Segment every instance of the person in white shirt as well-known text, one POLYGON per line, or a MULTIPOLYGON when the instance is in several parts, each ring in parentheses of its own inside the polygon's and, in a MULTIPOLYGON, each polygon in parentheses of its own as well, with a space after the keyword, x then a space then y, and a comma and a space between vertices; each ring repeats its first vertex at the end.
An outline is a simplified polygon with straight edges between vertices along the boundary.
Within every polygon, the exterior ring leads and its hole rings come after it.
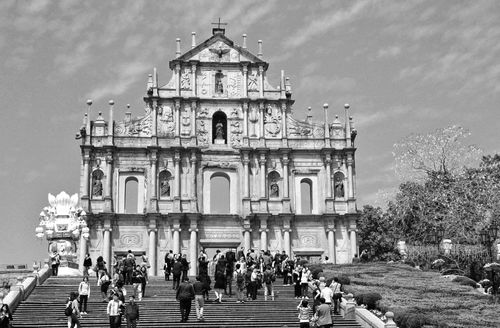
POLYGON ((340 310, 340 304, 342 297, 342 293, 341 289, 342 285, 339 283, 339 279, 335 276, 330 286, 331 291, 332 289, 333 295, 333 300, 334 304, 333 311, 334 309, 334 314, 338 314, 340 310))
POLYGON ((123 304, 119 299, 119 298, 118 294, 114 293, 113 295, 113 299, 108 303, 107 308, 107 313, 109 317, 110 328, 116 328, 120 327, 121 323, 121 308, 123 304))
POLYGON ((308 292, 309 282, 310 272, 307 267, 304 267, 302 270, 302 274, 300 279, 301 287, 301 294, 302 298, 309 299, 308 295, 307 297, 308 292))
POLYGON ((88 299, 90 296, 90 285, 88 281, 88 276, 84 276, 82 281, 79 285, 78 291, 80 296, 80 312, 83 314, 87 314, 87 305, 88 299))
POLYGON ((327 304, 331 306, 333 294, 333 292, 331 289, 331 288, 325 286, 321 291, 320 297, 324 298, 325 300, 325 304, 327 304))

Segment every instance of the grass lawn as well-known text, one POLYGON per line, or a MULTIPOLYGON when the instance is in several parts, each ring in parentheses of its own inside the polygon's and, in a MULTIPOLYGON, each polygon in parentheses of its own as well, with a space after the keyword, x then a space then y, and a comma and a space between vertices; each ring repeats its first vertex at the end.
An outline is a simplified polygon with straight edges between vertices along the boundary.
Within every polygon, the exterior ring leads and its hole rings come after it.
POLYGON ((351 285, 346 286, 346 290, 354 295, 371 292, 379 293, 382 297, 380 304, 382 309, 398 313, 410 312, 415 313, 422 313, 436 322, 445 323, 442 327, 459 328, 485 328, 489 327, 500 328, 500 303, 495 304, 491 298, 468 286, 463 286, 449 280, 436 272, 424 272, 403 264, 368 263, 364 264, 344 265, 323 265, 323 274, 327 279, 340 275, 347 275, 351 280, 351 285))

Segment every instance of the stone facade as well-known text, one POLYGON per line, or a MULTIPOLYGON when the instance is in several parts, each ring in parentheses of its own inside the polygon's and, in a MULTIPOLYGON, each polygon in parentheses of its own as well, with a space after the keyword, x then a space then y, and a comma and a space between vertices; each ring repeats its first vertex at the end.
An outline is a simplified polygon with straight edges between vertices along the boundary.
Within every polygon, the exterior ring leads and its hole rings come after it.
MULTIPOLYGON (((151 274, 158 274, 162 268, 164 255, 170 250, 187 253, 191 262, 195 264, 200 247, 206 248, 209 254, 215 250, 240 247, 279 251, 303 257, 329 256, 335 263, 349 263, 357 250, 356 236, 355 159, 354 139, 356 134, 351 118, 342 123, 337 118, 328 124, 325 104, 325 122, 313 123, 310 114, 303 122, 292 117, 291 85, 282 71, 279 87, 272 87, 266 77, 268 63, 263 61, 260 41, 258 56, 247 51, 245 35, 242 46, 238 46, 225 36, 224 29, 215 28, 212 37, 200 44, 195 45, 194 34, 192 48, 182 55, 178 38, 176 58, 168 63, 173 74, 167 85, 159 86, 156 70, 148 77, 144 115, 134 119, 128 112, 122 121, 114 121, 114 103, 110 100, 109 119, 105 121, 101 114, 93 121, 86 117, 80 132, 82 156, 80 201, 86 213, 90 234, 87 246, 92 258, 102 255, 109 264, 114 253, 120 254, 130 249, 137 253, 145 251, 151 262, 151 274)), ((196 274, 196 266, 192 265, 191 274, 196 274)))

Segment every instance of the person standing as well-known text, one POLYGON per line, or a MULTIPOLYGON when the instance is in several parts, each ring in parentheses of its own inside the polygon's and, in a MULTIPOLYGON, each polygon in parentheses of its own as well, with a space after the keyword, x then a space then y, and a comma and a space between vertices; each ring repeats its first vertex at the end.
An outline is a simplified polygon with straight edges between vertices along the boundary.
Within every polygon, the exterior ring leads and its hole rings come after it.
POLYGON ((238 252, 237 251, 236 260, 237 260, 239 261, 242 257, 245 262, 246 258, 245 255, 244 249, 245 250, 243 246, 242 246, 238 252))
POLYGON ((121 325, 121 308, 123 305, 122 301, 119 299, 119 295, 117 293, 113 293, 112 300, 110 300, 107 306, 107 313, 109 317, 110 328, 119 328, 121 325))
POLYGON ((87 305, 88 299, 90 295, 90 285, 88 281, 88 276, 84 276, 82 282, 80 282, 79 286, 78 291, 80 298, 80 312, 83 314, 87 314, 87 305))
POLYGON ((141 301, 143 296, 142 285, 142 276, 141 267, 137 264, 136 269, 133 273, 132 281, 133 287, 133 293, 132 295, 138 298, 138 301, 141 301))
POLYGON ((182 268, 182 275, 181 280, 183 281, 187 279, 188 279, 188 272, 190 263, 188 262, 187 258, 187 254, 183 254, 181 258, 182 268))
POLYGON ((180 322, 187 322, 188 320, 191 309, 191 301, 195 298, 195 294, 193 286, 187 278, 181 283, 177 289, 176 295, 176 299, 180 302, 180 308, 181 318, 180 322))
POLYGON ((342 297, 342 286, 339 282, 339 279, 336 277, 334 277, 332 282, 329 288, 331 289, 332 293, 332 297, 334 305, 333 308, 334 314, 339 314, 340 312, 340 304, 342 297))
POLYGON ((125 315, 127 324, 127 328, 136 328, 137 326, 137 322, 139 319, 139 308, 137 303, 135 303, 135 297, 131 294, 129 298, 129 303, 126 305, 125 310, 125 315))
POLYGON ((325 299, 321 297, 320 298, 320 302, 321 304, 317 307, 316 312, 316 314, 318 318, 317 323, 318 327, 323 328, 330 328, 333 326, 331 312, 331 308, 329 305, 325 304, 325 299))
POLYGON ((299 312, 298 318, 300 324, 300 328, 308 328, 310 327, 311 309, 308 305, 308 301, 303 299, 302 299, 297 308, 299 312))
POLYGON ((92 260, 89 253, 87 253, 84 260, 83 265, 84 266, 83 273, 84 276, 89 276, 89 270, 92 266, 92 260))
POLYGON ((52 274, 53 276, 57 276, 58 274, 58 268, 60 264, 60 256, 58 252, 57 251, 53 251, 53 252, 50 256, 51 262, 52 274))
POLYGON ((244 303, 245 279, 244 271, 241 267, 240 263, 237 263, 235 268, 236 268, 235 274, 236 285, 237 303, 244 303))
POLYGON ((265 270, 263 275, 264 287, 264 298, 266 302, 268 298, 268 296, 271 296, 271 300, 274 301, 274 290, 273 286, 276 279, 275 271, 274 270, 271 266, 272 265, 268 265, 265 270))
POLYGON ((201 322, 205 320, 203 315, 204 313, 204 296, 206 288, 205 284, 201 281, 201 277, 197 275, 196 280, 196 281, 193 285, 195 301, 195 307, 197 316, 197 320, 201 322))
POLYGON ((71 308, 71 312, 68 319, 69 323, 69 327, 72 328, 76 327, 79 328, 81 327, 79 319, 81 318, 78 302, 78 293, 74 292, 72 292, 71 291, 69 300, 66 306, 67 308, 71 308))
POLYGON ((173 288, 174 290, 178 288, 180 284, 180 282, 182 271, 182 266, 181 259, 179 258, 177 258, 174 263, 172 267, 173 281, 173 288))
POLYGON ((226 286, 226 280, 225 271, 224 269, 222 270, 216 270, 214 279, 215 281, 214 287, 215 291, 216 299, 217 302, 222 303, 222 298, 223 292, 226 286))
POLYGON ((304 298, 308 299, 308 291, 310 276, 310 272, 307 267, 303 266, 305 267, 302 270, 302 274, 300 278, 301 291, 301 295, 303 299, 304 298))
POLYGON ((3 304, 0 309, 0 328, 8 328, 12 327, 12 322, 13 318, 10 310, 8 305, 7 304, 3 304))
POLYGON ((166 254, 164 259, 165 263, 164 265, 165 273, 165 281, 169 281, 170 279, 170 275, 172 270, 173 260, 174 258, 172 249, 168 251, 170 252, 166 254))

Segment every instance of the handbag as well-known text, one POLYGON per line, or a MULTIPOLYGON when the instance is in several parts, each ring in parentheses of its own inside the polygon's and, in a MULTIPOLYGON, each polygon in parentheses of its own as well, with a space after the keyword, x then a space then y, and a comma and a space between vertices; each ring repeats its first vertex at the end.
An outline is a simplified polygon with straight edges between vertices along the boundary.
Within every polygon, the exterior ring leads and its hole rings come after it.
POLYGON ((316 313, 311 317, 310 322, 310 327, 318 327, 318 321, 319 319, 316 313))

